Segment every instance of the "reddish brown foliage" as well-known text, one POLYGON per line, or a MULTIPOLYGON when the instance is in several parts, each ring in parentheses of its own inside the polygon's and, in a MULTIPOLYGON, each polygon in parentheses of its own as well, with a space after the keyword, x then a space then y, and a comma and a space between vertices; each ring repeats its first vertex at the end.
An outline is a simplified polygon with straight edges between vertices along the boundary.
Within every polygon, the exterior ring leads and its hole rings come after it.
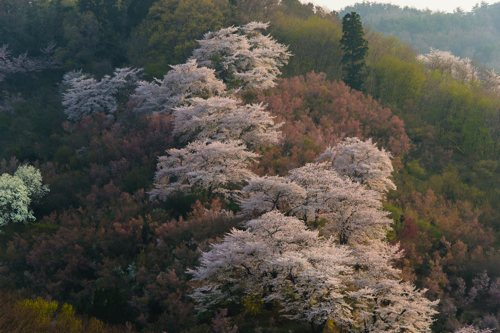
POLYGON ((363 139, 372 138, 396 157, 408 152, 410 148, 410 141, 406 134, 403 121, 393 114, 389 108, 383 108, 369 96, 364 96, 361 92, 353 91, 342 82, 328 82, 324 73, 317 74, 313 72, 306 75, 280 81, 277 87, 257 97, 259 101, 266 103, 272 114, 276 116, 276 122, 285 122, 281 129, 284 135, 284 139, 281 145, 263 152, 262 161, 258 167, 259 173, 282 174, 291 169, 312 161, 328 146, 334 144, 345 136, 351 137, 356 136, 363 139))
POLYGON ((398 201, 406 218, 400 227, 396 223, 395 228, 400 230, 395 240, 399 242, 404 250, 404 257, 399 264, 403 271, 403 278, 413 282, 422 287, 428 289, 427 296, 432 299, 444 299, 440 306, 441 317, 446 327, 452 327, 458 323, 456 315, 457 308, 473 311, 480 307, 487 311, 494 311, 498 300, 496 285, 488 277, 499 275, 500 255, 493 247, 495 239, 492 231, 484 228, 478 220, 480 212, 469 203, 465 201, 451 202, 435 195, 433 191, 429 189, 425 194, 414 192, 399 197, 398 201), (484 302, 480 304, 480 300, 488 300, 494 307, 484 302), (481 275, 476 272, 486 272, 481 275))

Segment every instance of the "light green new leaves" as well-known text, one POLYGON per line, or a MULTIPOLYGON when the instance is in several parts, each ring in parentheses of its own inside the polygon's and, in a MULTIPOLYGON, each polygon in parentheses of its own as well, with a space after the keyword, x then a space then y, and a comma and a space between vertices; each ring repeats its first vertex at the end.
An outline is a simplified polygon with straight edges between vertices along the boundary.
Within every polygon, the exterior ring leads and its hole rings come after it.
POLYGON ((10 222, 24 222, 35 220, 29 208, 31 201, 27 187, 23 182, 21 178, 7 174, 3 174, 0 178, 0 227, 10 222))
POLYGON ((14 176, 6 173, 0 176, 0 227, 5 225, 10 222, 26 222, 35 220, 30 205, 32 201, 36 201, 49 192, 48 186, 42 184, 42 177, 39 170, 31 166, 21 166, 16 172, 14 176))
POLYGON ((48 193, 49 189, 47 185, 42 185, 42 178, 41 174, 39 170, 32 166, 20 166, 13 176, 20 178, 23 182, 27 189, 29 197, 36 201, 48 193))

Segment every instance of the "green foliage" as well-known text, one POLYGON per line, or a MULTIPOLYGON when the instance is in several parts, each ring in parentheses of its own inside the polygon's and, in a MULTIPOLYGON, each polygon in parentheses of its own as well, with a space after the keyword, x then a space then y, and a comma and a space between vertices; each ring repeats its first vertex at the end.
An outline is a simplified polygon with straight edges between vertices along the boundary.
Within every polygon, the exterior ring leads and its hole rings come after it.
POLYGON ((370 26, 375 30, 385 34, 395 36, 401 40, 410 44, 420 53, 427 53, 431 47, 452 52, 456 56, 472 58, 489 67, 500 69, 500 62, 497 55, 500 49, 499 26, 496 19, 500 12, 500 3, 477 2, 476 6, 469 13, 458 9, 451 13, 418 9, 411 7, 400 7, 395 5, 371 2, 364 2, 351 6, 346 6, 340 14, 343 15, 348 12, 355 11, 360 14, 365 24, 370 26))
POLYGON ((57 302, 45 302, 42 298, 38 297, 36 301, 30 300, 25 300, 18 303, 19 307, 32 310, 34 312, 36 320, 41 324, 45 326, 50 326, 52 317, 54 316, 58 308, 57 302))
POLYGON ((230 5, 226 4, 217 4, 210 0, 159 0, 150 9, 148 15, 142 24, 133 31, 128 50, 131 62, 138 67, 145 67, 145 73, 155 77, 159 77, 169 71, 171 65, 182 63, 190 56, 192 51, 198 44, 196 40, 201 39, 206 32, 218 30, 234 23, 234 14, 230 5))
MULTIPOLYGON (((36 220, 30 205, 34 202, 38 202, 44 196, 49 193, 49 189, 47 185, 42 185, 42 177, 39 170, 32 166, 23 165, 25 166, 19 166, 13 176, 7 173, 3 173, 0 177, 0 226, 4 226, 10 222, 21 222, 25 223, 36 220)), ((16 165, 11 166, 16 168, 16 165)))
POLYGON ((371 82, 366 82, 366 86, 370 83, 371 87, 367 89, 372 93, 375 98, 382 100, 389 106, 393 106, 397 109, 401 109, 409 101, 418 101, 421 95, 425 83, 426 77, 421 65, 417 63, 403 61, 394 56, 389 55, 385 55, 371 67, 373 74, 370 76, 371 82))
POLYGON ((261 295, 256 294, 252 294, 245 297, 243 298, 241 302, 244 307, 245 311, 244 309, 245 314, 249 314, 252 316, 256 316, 263 313, 264 309, 264 303, 261 297, 261 295))
POLYGON ((426 174, 424 169, 419 165, 419 161, 418 160, 414 160, 412 161, 407 163, 406 165, 406 169, 410 175, 418 179, 425 179, 426 174))
POLYGON ((368 50, 368 43, 364 38, 364 33, 359 14, 352 12, 345 15, 342 20, 342 38, 340 42, 343 53, 342 62, 343 68, 346 74, 344 76, 344 82, 355 90, 360 90, 363 83, 365 74, 364 72, 366 64, 365 60, 368 50))
POLYGON ((154 176, 154 170, 150 167, 144 166, 140 166, 142 167, 137 167, 133 169, 127 173, 124 179, 124 188, 126 192, 133 193, 137 191, 137 190, 145 188, 145 185, 150 183, 154 176))
POLYGON ((4 226, 10 222, 18 222, 25 223, 29 221, 34 221, 35 219, 29 206, 31 202, 28 189, 21 178, 4 173, 0 177, 0 226, 4 226))
POLYGON ((91 297, 82 299, 77 306, 80 311, 84 312, 93 317, 104 320, 109 323, 114 324, 123 324, 128 318, 132 318, 133 314, 128 305, 123 293, 117 288, 113 288, 109 290, 106 290, 98 288, 91 297))
POLYGON ((289 50, 293 55, 290 59, 288 64, 284 66, 282 70, 284 77, 291 77, 299 75, 305 75, 312 71, 326 73, 328 80, 341 79, 340 64, 342 53, 340 47, 340 39, 342 35, 341 29, 337 21, 324 19, 317 16, 311 16, 306 19, 287 16, 279 13, 272 18, 270 29, 270 34, 279 42, 289 46, 289 50))
POLYGON ((438 239, 442 237, 443 233, 438 227, 431 225, 429 222, 420 220, 415 222, 416 226, 421 230, 426 232, 434 239, 438 239))
MULTIPOLYGON (((73 306, 64 302, 60 307, 57 301, 46 301, 39 297, 35 300, 27 299, 19 301, 15 301, 16 297, 4 291, 0 292, 0 298, 3 302, 0 308, 0 328, 10 332, 35 332, 58 333, 85 333, 123 332, 124 330, 109 329, 103 322, 94 318, 88 319, 77 315, 73 306)), ((131 329, 126 332, 132 332, 131 329)))
POLYGON ((392 219, 396 222, 399 222, 401 217, 401 215, 398 208, 394 206, 389 204, 385 204, 384 206, 384 210, 390 213, 388 216, 388 217, 392 219))
POLYGON ((42 177, 40 171, 35 168, 35 167, 27 165, 19 167, 14 174, 14 176, 20 178, 23 182, 27 189, 28 196, 33 199, 37 200, 49 193, 50 191, 47 185, 42 185, 42 177))

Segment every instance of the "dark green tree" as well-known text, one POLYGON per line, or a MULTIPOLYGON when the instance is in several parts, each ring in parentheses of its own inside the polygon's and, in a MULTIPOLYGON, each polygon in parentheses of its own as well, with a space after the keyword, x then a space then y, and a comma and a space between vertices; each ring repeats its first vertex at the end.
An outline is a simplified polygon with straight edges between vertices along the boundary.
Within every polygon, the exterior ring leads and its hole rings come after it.
POLYGON ((366 73, 364 70, 366 66, 365 61, 365 57, 368 51, 368 43, 364 38, 364 33, 360 17, 356 12, 352 12, 345 15, 342 20, 342 29, 343 35, 340 43, 343 53, 342 64, 344 72, 344 82, 352 88, 360 91, 366 73))

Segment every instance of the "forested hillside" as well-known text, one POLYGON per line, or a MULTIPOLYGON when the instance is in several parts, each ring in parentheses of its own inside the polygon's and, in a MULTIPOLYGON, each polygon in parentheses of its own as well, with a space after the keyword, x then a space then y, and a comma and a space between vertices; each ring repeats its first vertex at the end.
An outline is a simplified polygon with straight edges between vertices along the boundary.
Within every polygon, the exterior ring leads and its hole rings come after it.
MULTIPOLYGON (((500 74, 482 65, 493 65, 495 50, 481 64, 423 34, 421 39, 440 50, 420 51, 394 37, 381 34, 374 23, 364 32, 355 13, 337 15, 297 0, 0 0, 0 301, 0 331, 93 332, 218 332, 490 332, 500 330, 500 74)), ((390 14, 408 11, 388 6, 378 22, 388 22, 390 14)), ((364 4, 354 8, 362 17, 380 5, 364 4)), ((465 21, 483 14, 483 5, 470 14, 461 14, 465 21)))
POLYGON ((437 12, 407 7, 403 8, 392 4, 365 2, 344 8, 339 14, 342 16, 346 13, 353 11, 358 12, 367 26, 387 36, 392 35, 404 42, 411 44, 420 53, 427 53, 430 47, 450 51, 455 55, 464 58, 471 58, 483 65, 500 70, 500 61, 497 56, 500 49, 500 39, 499 35, 500 27, 497 19, 500 11, 500 3, 478 2, 471 11, 457 7, 453 13, 437 12))

